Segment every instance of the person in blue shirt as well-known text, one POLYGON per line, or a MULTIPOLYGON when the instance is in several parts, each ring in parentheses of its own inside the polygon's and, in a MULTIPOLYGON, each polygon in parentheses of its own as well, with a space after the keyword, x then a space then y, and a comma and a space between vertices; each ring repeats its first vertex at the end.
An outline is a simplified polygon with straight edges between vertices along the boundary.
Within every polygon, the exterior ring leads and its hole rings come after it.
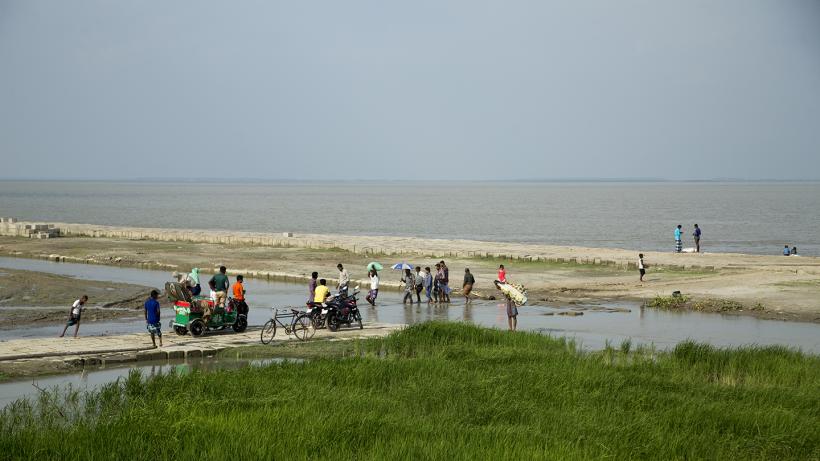
POLYGON ((680 253, 682 250, 682 242, 681 238, 682 234, 682 225, 678 224, 674 232, 675 238, 675 252, 680 253))
POLYGON ((145 313, 145 317, 147 325, 147 329, 151 336, 152 344, 157 347, 155 337, 159 337, 159 346, 162 347, 162 338, 160 316, 160 305, 157 299, 159 294, 158 290, 152 290, 149 299, 144 303, 145 313))
POLYGON ((790 256, 791 252, 790 251, 789 246, 790 245, 786 244, 783 251, 783 255, 786 256, 790 256))

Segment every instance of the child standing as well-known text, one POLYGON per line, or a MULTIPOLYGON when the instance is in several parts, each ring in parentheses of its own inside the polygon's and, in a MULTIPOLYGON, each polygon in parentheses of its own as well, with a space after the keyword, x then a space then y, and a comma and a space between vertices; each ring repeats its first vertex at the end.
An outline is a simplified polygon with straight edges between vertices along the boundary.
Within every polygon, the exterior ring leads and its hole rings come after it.
POLYGON ((644 281, 645 271, 645 266, 643 258, 645 258, 644 257, 643 253, 639 254, 638 266, 640 277, 639 279, 641 283, 642 282, 644 281))
POLYGON ((146 324, 147 324, 146 328, 150 334, 153 345, 156 347, 156 337, 159 337, 159 346, 162 347, 162 339, 160 315, 160 305, 157 299, 159 294, 157 290, 152 290, 149 298, 144 304, 146 324))
POLYGON ((507 283, 506 277, 506 273, 505 268, 503 264, 502 263, 499 267, 498 272, 498 276, 497 280, 501 283, 507 283))
POLYGON ((677 253, 681 253, 682 251, 682 240, 681 242, 682 235, 682 225, 678 224, 674 231, 675 245, 675 252, 677 253))

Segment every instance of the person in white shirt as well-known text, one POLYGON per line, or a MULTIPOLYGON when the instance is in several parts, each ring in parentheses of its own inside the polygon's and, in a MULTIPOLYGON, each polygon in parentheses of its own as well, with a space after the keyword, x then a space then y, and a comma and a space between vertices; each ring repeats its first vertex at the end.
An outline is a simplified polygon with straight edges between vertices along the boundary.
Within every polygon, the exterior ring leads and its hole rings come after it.
POLYGON ((340 272, 339 281, 337 287, 339 294, 343 296, 347 296, 349 281, 350 280, 348 271, 345 269, 341 263, 336 266, 340 272))
POLYGON ((65 327, 60 337, 64 337, 67 330, 70 326, 75 325, 74 337, 77 337, 80 324, 81 316, 84 306, 88 299, 87 295, 83 295, 81 298, 76 300, 70 309, 69 313, 69 317, 65 327))
POLYGON ((366 298, 367 301, 373 306, 375 306, 375 301, 378 295, 379 281, 378 273, 375 269, 371 269, 369 273, 370 283, 370 290, 366 298))
POLYGON ((640 277, 639 279, 641 283, 642 282, 644 281, 645 271, 645 267, 646 267, 643 260, 644 255, 642 253, 640 254, 639 255, 638 266, 640 277))

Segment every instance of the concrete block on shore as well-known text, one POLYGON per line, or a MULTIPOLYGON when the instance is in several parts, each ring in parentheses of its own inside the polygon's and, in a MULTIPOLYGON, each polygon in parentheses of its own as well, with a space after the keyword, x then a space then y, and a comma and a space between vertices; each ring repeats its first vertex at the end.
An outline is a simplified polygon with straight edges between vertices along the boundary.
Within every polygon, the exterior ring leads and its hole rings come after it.
POLYGON ((137 360, 137 354, 117 354, 103 357, 102 360, 104 366, 106 365, 126 363, 133 362, 137 360))
POLYGON ((166 351, 167 357, 167 359, 184 359, 185 357, 185 352, 182 350, 173 350, 169 351, 166 351))
POLYGON ((164 351, 154 350, 149 350, 151 351, 138 352, 136 356, 138 361, 163 360, 167 357, 164 351))
POLYGON ((202 351, 198 349, 193 349, 191 350, 186 350, 185 353, 185 359, 197 358, 201 358, 202 356, 202 351))

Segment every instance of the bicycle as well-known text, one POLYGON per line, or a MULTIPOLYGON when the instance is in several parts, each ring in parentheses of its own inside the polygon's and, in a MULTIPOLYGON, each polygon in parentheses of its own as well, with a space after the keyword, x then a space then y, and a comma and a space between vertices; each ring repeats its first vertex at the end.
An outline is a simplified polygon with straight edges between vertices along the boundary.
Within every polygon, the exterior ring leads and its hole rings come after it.
POLYGON ((291 308, 289 310, 285 309, 281 311, 277 308, 272 308, 272 317, 263 325, 261 333, 261 342, 266 345, 271 343, 276 334, 277 324, 284 329, 287 335, 294 334, 300 341, 305 341, 313 337, 315 333, 315 328, 312 319, 307 313, 291 308), (282 321, 288 319, 286 323, 282 321))

